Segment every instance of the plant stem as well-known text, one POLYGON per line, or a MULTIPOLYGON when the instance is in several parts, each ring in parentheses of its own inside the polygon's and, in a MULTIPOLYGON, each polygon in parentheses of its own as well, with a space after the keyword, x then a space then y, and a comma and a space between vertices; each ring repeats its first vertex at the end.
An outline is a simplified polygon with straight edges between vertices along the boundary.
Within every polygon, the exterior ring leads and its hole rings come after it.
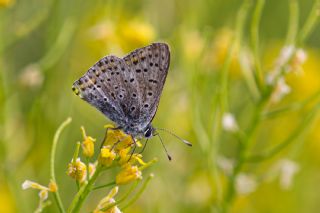
POLYGON ((320 12, 319 14, 320 4, 320 0, 315 0, 315 2, 307 19, 301 30, 299 36, 298 34, 298 39, 297 43, 300 45, 305 41, 317 24, 319 20, 320 12))
POLYGON ((222 208, 222 212, 228 212, 231 205, 235 197, 235 184, 237 175, 238 175, 242 168, 245 162, 248 148, 249 148, 253 141, 252 138, 258 126, 258 124, 261 118, 261 112, 262 112, 265 105, 266 101, 262 100, 258 105, 254 112, 253 117, 250 123, 251 123, 246 134, 245 140, 241 143, 239 143, 239 154, 237 158, 236 164, 233 170, 233 172, 229 179, 229 182, 226 194, 222 208))
POLYGON ((107 211, 111 209, 113 207, 119 204, 125 200, 137 186, 139 181, 141 180, 138 180, 136 181, 132 184, 130 188, 122 198, 121 198, 117 201, 99 210, 102 211, 107 211))
POLYGON ((302 101, 297 103, 293 103, 273 110, 272 111, 264 112, 262 116, 264 117, 262 118, 272 118, 280 114, 282 114, 286 112, 299 110, 301 109, 312 102, 320 98, 320 89, 311 96, 302 101))
MULTIPOLYGON (((231 61, 231 58, 234 50, 238 42, 241 42, 241 38, 245 21, 248 11, 250 4, 251 6, 250 1, 245 1, 242 5, 238 12, 237 16, 236 31, 237 35, 234 40, 229 50, 222 72, 222 92, 221 111, 222 113, 227 110, 228 105, 227 104, 227 96, 228 90, 227 92, 228 86, 227 88, 228 76, 228 72, 231 61)), ((243 148, 243 143, 240 143, 240 149, 241 149, 239 153, 240 154, 238 163, 234 170, 233 174, 230 178, 229 183, 229 187, 226 194, 225 199, 222 205, 222 212, 226 212, 234 196, 234 186, 235 178, 237 174, 240 170, 242 166, 242 161, 243 157, 241 157, 243 148)))
MULTIPOLYGON (((56 132, 54 136, 53 142, 51 150, 50 171, 51 181, 57 184, 55 176, 55 168, 54 170, 55 158, 56 149, 58 141, 58 140, 62 131, 72 120, 69 116, 61 125, 60 125, 56 132)), ((57 191, 52 194, 54 194, 54 198, 58 206, 60 212, 64 213, 65 211, 64 207, 59 194, 59 188, 57 191)))
POLYGON ((98 186, 92 188, 92 190, 95 190, 103 188, 113 186, 117 184, 115 183, 117 182, 113 181, 112 182, 98 186))
POLYGON ((236 33, 230 46, 221 72, 221 88, 222 92, 221 93, 221 106, 222 112, 228 110, 228 80, 229 70, 231 63, 232 57, 237 46, 241 40, 241 38, 245 21, 245 20, 247 16, 248 10, 250 6, 251 5, 249 0, 245 0, 238 12, 235 33, 236 33))
POLYGON ((67 212, 70 213, 75 213, 79 212, 82 205, 84 201, 88 195, 91 190, 93 185, 100 174, 102 166, 98 165, 96 170, 95 172, 88 182, 88 183, 83 185, 77 193, 71 203, 69 207, 67 212))
POLYGON ((286 40, 286 45, 294 45, 295 43, 298 30, 299 16, 299 6, 297 0, 289 0, 289 18, 289 26, 287 35, 286 40))
POLYGON ((123 211, 128 207, 134 203, 141 195, 144 191, 150 181, 154 176, 152 174, 148 176, 148 177, 145 181, 140 189, 134 197, 123 207, 120 209, 123 211))
POLYGON ((251 36, 253 52, 255 67, 256 68, 255 77, 256 83, 261 93, 262 88, 263 76, 260 59, 259 46, 259 26, 261 18, 262 12, 265 2, 265 0, 258 0, 254 11, 253 18, 251 25, 251 36))
POLYGON ((264 153, 252 156, 246 158, 246 161, 249 162, 257 163, 262 161, 268 159, 277 154, 294 141, 305 133, 311 125, 310 125, 315 118, 319 109, 320 109, 320 104, 317 104, 304 118, 304 119, 292 134, 283 142, 273 148, 269 150, 264 153))

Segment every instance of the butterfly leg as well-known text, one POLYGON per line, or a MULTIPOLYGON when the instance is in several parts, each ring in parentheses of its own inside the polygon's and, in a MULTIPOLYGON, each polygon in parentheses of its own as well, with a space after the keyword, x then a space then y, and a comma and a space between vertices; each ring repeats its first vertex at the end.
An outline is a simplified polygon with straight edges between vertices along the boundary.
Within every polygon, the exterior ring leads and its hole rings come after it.
POLYGON ((133 136, 131 135, 130 134, 131 140, 132 138, 133 144, 134 146, 132 151, 130 155, 130 159, 129 157, 128 162, 130 161, 136 149, 137 145, 135 140, 133 136))
POLYGON ((143 153, 145 149, 149 139, 147 138, 143 147, 143 149, 138 153, 141 154, 143 153))

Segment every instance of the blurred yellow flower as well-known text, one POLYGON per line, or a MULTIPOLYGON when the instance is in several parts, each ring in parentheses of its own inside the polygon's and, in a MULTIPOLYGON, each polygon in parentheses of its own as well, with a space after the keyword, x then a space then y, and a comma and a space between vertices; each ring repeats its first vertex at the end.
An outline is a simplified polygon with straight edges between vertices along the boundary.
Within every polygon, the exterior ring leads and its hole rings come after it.
POLYGON ((12 0, 0 0, 0 7, 6 7, 11 5, 15 2, 12 0))
POLYGON ((94 153, 94 142, 97 140, 89 136, 87 136, 85 130, 83 126, 82 125, 81 129, 84 140, 82 143, 82 147, 83 155, 86 157, 92 157, 94 153))
POLYGON ((67 175, 80 182, 81 182, 85 181, 86 177, 86 165, 82 162, 81 161, 79 157, 75 162, 72 162, 68 164, 67 175))
POLYGON ((125 22, 121 23, 124 25, 120 25, 119 30, 120 35, 124 50, 128 43, 129 44, 135 44, 136 46, 140 46, 148 44, 155 39, 155 32, 153 27, 149 24, 139 20, 130 20, 129 22, 125 22))
POLYGON ((115 21, 111 19, 107 19, 101 20, 95 25, 90 28, 88 32, 89 37, 93 40, 99 42, 95 47, 99 47, 105 53, 106 49, 113 52, 117 54, 121 54, 129 51, 135 48, 146 45, 150 43, 154 40, 156 34, 154 28, 149 24, 141 20, 126 18, 115 21))
POLYGON ((128 163, 123 166, 121 171, 120 172, 116 177, 116 184, 123 185, 123 184, 127 184, 133 181, 138 179, 142 179, 142 174, 138 167, 137 166, 133 166, 129 163, 128 163))
POLYGON ((104 166, 110 166, 115 158, 116 157, 116 153, 108 147, 104 146, 105 147, 101 148, 99 159, 99 163, 104 166))
POLYGON ((16 212, 14 200, 14 196, 13 198, 12 196, 9 190, 8 190, 6 186, 2 185, 1 184, 0 191, 0 204, 1 202, 0 208, 0 212, 12 213, 16 212))
POLYGON ((200 31, 193 30, 195 31, 185 32, 185 30, 182 34, 183 49, 185 55, 188 60, 195 60, 199 58, 204 48, 205 43, 204 40, 199 32, 200 31))
MULTIPOLYGON (((232 44, 234 40, 234 32, 231 30, 227 28, 223 28, 219 32, 218 31, 216 36, 212 42, 212 44, 208 52, 204 58, 204 63, 210 67, 214 69, 221 69, 231 48, 232 44)), ((241 76, 241 71, 239 61, 239 47, 236 47, 233 52, 231 56, 231 61, 230 68, 229 72, 231 77, 235 77, 237 78, 241 76)))
POLYGON ((118 193, 118 186, 116 186, 110 191, 108 195, 101 200, 93 212, 96 213, 121 213, 120 209, 116 206, 116 205, 111 208, 107 210, 103 210, 106 209, 111 205, 115 203, 115 201, 113 197, 118 193))

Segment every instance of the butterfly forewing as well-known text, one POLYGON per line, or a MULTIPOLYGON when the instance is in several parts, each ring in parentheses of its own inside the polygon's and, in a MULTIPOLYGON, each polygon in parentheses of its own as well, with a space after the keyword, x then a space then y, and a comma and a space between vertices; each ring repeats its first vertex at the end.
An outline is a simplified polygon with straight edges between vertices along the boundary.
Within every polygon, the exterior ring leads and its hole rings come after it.
POLYGON ((115 56, 106 56, 100 60, 92 67, 78 80, 73 85, 77 90, 80 97, 98 109, 110 119, 125 129, 130 129, 130 133, 134 135, 140 134, 143 130, 152 120, 156 112, 163 87, 169 67, 170 55, 168 45, 161 43, 155 43, 145 47, 133 51, 122 59, 115 56))
POLYGON ((142 128, 149 124, 154 116, 156 112, 158 105, 159 101, 166 78, 169 66, 170 58, 170 54, 169 49, 167 44, 161 43, 155 43, 151 45, 143 48, 138 49, 127 55, 124 59, 131 70, 135 73, 135 77, 138 83, 139 103, 139 107, 140 111, 139 116, 133 118, 132 123, 140 124, 142 128))

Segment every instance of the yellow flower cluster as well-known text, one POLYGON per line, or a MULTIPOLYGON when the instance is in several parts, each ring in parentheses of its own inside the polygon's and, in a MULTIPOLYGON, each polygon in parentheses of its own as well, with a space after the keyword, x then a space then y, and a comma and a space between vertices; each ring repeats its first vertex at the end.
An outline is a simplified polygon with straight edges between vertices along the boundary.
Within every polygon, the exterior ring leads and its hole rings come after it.
POLYGON ((102 165, 110 166, 117 156, 117 162, 120 167, 121 165, 121 170, 116 177, 116 184, 123 185, 131 182, 138 179, 142 179, 142 174, 140 166, 145 166, 146 164, 142 159, 142 154, 131 153, 132 146, 141 146, 141 143, 138 141, 133 141, 134 139, 120 130, 114 129, 114 127, 110 125, 106 125, 105 128, 107 128, 107 132, 100 155, 99 159, 99 163, 102 165))
MULTIPOLYGON (((136 146, 141 147, 141 143, 138 141, 132 141, 134 140, 131 136, 126 134, 120 130, 116 129, 111 125, 106 125, 106 135, 103 141, 102 147, 101 147, 97 162, 95 164, 89 163, 87 165, 78 158, 78 154, 73 158, 72 162, 68 164, 67 174, 74 179, 82 183, 87 179, 88 173, 89 173, 90 178, 96 170, 97 164, 103 167, 109 167, 113 165, 121 167, 121 169, 115 179, 116 184, 122 185, 127 184, 138 179, 142 179, 142 170, 154 162, 155 160, 145 163, 142 159, 142 154, 132 153, 132 147, 136 146), (87 171, 88 167, 89 165, 89 171, 87 171)), ((81 144, 83 154, 88 160, 94 156, 94 142, 97 140, 87 135, 85 129, 81 126, 81 130, 83 137, 83 141, 81 144)))
POLYGON ((131 183, 142 178, 142 170, 155 162, 155 159, 147 163, 143 162, 141 154, 133 153, 132 149, 136 146, 141 146, 140 142, 134 140, 131 136, 126 134, 120 130, 111 125, 106 125, 105 128, 107 128, 105 137, 102 142, 99 155, 97 156, 97 160, 94 160, 95 163, 89 163, 93 158, 95 149, 94 147, 95 139, 87 135, 85 129, 81 126, 81 130, 83 137, 82 143, 78 142, 72 161, 68 165, 67 174, 72 178, 79 182, 84 189, 82 190, 86 191, 86 186, 93 186, 92 185, 101 172, 108 168, 115 167, 120 167, 120 170, 111 183, 106 185, 111 185, 115 186, 106 197, 101 200, 94 211, 96 213, 100 213, 104 212, 113 213, 120 212, 119 208, 117 207, 116 202, 113 198, 116 194, 119 186, 131 183), (81 161, 79 156, 80 146, 82 149, 82 154, 87 159, 85 163, 81 161))

